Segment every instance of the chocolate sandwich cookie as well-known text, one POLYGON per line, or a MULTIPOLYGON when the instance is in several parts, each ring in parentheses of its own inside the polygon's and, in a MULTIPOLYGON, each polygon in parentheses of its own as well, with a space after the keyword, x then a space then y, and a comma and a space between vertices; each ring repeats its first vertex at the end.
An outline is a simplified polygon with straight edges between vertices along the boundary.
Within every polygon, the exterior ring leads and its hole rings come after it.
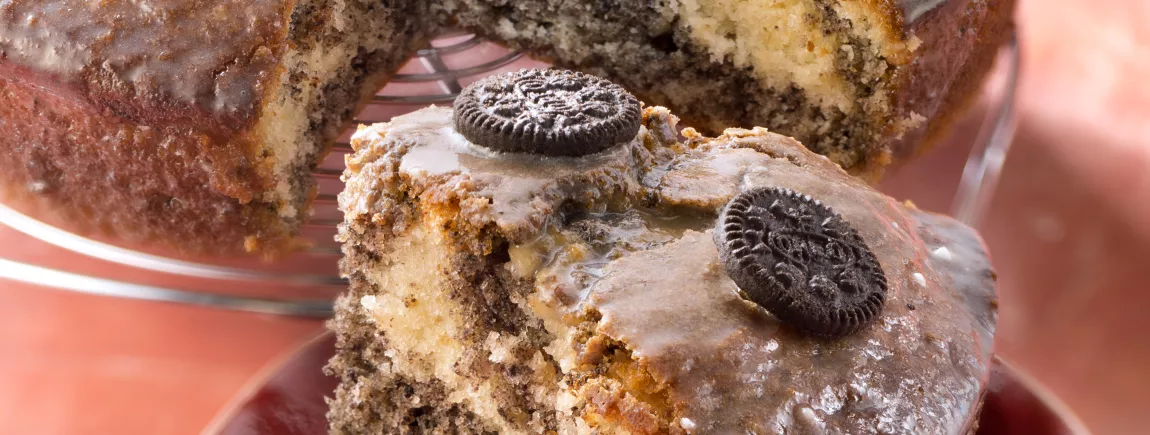
POLYGON ((822 336, 835 337, 857 332, 881 313, 887 289, 886 277, 877 260, 855 229, 827 206, 809 196, 781 188, 760 188, 740 193, 728 203, 717 221, 714 236, 723 263, 732 279, 750 300, 764 307, 781 320, 807 332, 822 336))
POLYGON ((636 98, 619 86, 597 77, 571 71, 526 69, 520 71, 486 78, 467 87, 455 102, 454 123, 456 130, 473 143, 496 151, 551 156, 582 156, 596 153, 634 138, 638 132, 641 119, 641 106, 636 98))

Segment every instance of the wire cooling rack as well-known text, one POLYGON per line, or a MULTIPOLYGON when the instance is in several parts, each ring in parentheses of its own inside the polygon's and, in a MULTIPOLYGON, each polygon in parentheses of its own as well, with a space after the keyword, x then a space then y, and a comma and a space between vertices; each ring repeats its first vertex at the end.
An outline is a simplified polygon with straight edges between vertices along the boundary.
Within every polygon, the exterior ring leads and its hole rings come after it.
MULTIPOLYGON (((332 301, 347 285, 335 268, 341 252, 333 239, 341 215, 336 207, 336 195, 341 191, 344 156, 351 151, 348 130, 335 145, 332 152, 314 171, 319 191, 314 204, 314 213, 302 234, 313 242, 312 248, 270 265, 250 258, 188 258, 169 253, 80 236, 0 203, 0 223, 57 250, 65 260, 49 265, 33 263, 34 259, 0 258, 0 278, 64 290, 117 297, 189 304, 260 313, 323 318, 332 315, 332 301), (100 265, 67 268, 64 263, 100 265)), ((521 68, 547 65, 469 34, 450 34, 437 39, 416 54, 356 118, 356 125, 382 122, 430 104, 450 104, 465 85, 488 75, 521 68)), ((952 211, 960 220, 973 225, 987 205, 1014 133, 1013 107, 1018 68, 1018 45, 1013 39, 1003 50, 1000 62, 1006 62, 1006 75, 993 84, 1000 88, 994 95, 965 168, 952 211)))

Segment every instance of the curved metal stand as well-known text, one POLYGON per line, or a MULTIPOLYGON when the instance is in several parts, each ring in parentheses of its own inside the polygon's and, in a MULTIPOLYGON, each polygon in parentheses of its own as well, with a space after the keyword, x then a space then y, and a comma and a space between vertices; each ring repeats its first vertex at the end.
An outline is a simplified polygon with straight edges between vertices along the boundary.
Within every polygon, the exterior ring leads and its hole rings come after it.
POLYGON ((307 301, 292 301, 261 298, 250 298, 149 286, 93 277, 25 264, 0 258, 0 278, 82 293, 152 301, 171 302, 257 313, 322 318, 330 317, 333 313, 332 302, 327 300, 307 301))
POLYGON ((952 207, 952 213, 955 218, 975 228, 988 207, 995 191, 1007 153, 1012 144, 1016 127, 1015 102, 1020 66, 1020 48, 1015 34, 1010 39, 1003 49, 1000 60, 1008 62, 1006 82, 1002 91, 1002 99, 988 110, 976 141, 976 146, 968 157, 952 207))

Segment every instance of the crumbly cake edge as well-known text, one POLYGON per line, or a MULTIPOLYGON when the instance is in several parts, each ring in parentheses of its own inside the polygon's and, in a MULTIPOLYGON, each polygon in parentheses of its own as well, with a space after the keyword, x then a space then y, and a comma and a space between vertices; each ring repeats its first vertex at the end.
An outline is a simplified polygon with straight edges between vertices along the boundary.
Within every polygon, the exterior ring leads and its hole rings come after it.
MULTIPOLYGON (((268 102, 261 111, 260 122, 252 131, 253 143, 261 147, 252 151, 253 158, 274 185, 258 197, 259 201, 274 204, 275 211, 287 234, 296 234, 311 212, 317 184, 312 172, 331 150, 332 144, 356 113, 369 102, 376 92, 410 56, 428 40, 406 17, 418 14, 419 2, 405 2, 402 10, 388 10, 386 15, 371 12, 377 5, 346 4, 341 15, 333 15, 333 5, 321 0, 308 0, 297 3, 290 16, 286 38, 291 49, 282 55, 278 69, 278 84, 265 97, 268 102), (396 23, 407 26, 394 33, 379 32, 379 28, 394 28, 396 23), (322 29, 338 29, 330 32, 324 34, 322 29)), ((288 240, 288 245, 262 244, 259 240, 250 238, 245 245, 247 251, 263 251, 265 255, 277 255, 291 249, 295 244, 288 240)))
MULTIPOLYGON (((496 369, 499 377, 509 380, 503 389, 499 403, 513 403, 535 410, 529 417, 511 412, 503 418, 524 434, 543 430, 586 431, 585 421, 562 416, 561 395, 553 374, 541 372, 558 372, 558 365, 544 349, 556 340, 531 310, 528 294, 534 290, 534 280, 518 276, 508 264, 513 260, 507 251, 508 239, 528 237, 546 228, 530 222, 525 228, 507 233, 490 224, 467 228, 473 222, 459 208, 459 200, 421 201, 411 197, 411 185, 389 169, 387 175, 372 173, 389 181, 376 185, 391 192, 369 197, 390 205, 367 213, 351 213, 340 229, 346 255, 340 267, 352 282, 352 291, 339 298, 336 318, 328 325, 337 332, 339 350, 327 368, 328 373, 342 378, 329 415, 331 433, 353 432, 383 418, 356 411, 353 399, 365 385, 382 385, 398 378, 379 371, 358 373, 354 368, 379 365, 369 361, 372 357, 358 350, 388 339, 365 313, 363 297, 380 294, 379 280, 370 278, 371 271, 388 267, 383 259, 391 249, 403 249, 400 241, 415 231, 433 231, 440 227, 454 229, 441 233, 449 250, 450 267, 440 271, 440 275, 451 277, 444 285, 447 294, 463 317, 457 320, 473 326, 462 338, 465 346, 479 350, 478 356, 494 345, 503 348, 496 352, 516 356, 501 360, 499 364, 484 364, 481 358, 472 358, 471 364, 459 369, 469 373, 481 373, 496 369), (534 382, 545 388, 529 392, 528 396, 514 394, 514 389, 525 389, 534 382), (428 224, 432 216, 444 222, 428 224), (546 382, 535 382, 542 375, 546 382)), ((351 177, 361 166, 352 162, 346 176, 351 177)), ((350 204, 365 198, 342 198, 350 204)), ((385 390, 371 390, 376 397, 385 394, 385 390)), ((670 139, 674 136, 660 132, 658 138, 670 139)), ((378 144, 364 154, 381 151, 378 144)), ((450 421, 438 421, 437 425, 450 426, 450 421)), ((477 424, 484 420, 471 413, 477 424)), ((366 159, 388 159, 377 155, 366 159)), ((607 197, 622 195, 608 191, 607 197)), ((424 192, 433 197, 440 194, 424 192)), ((414 421, 408 418, 394 421, 414 421)), ((406 152, 401 149, 387 152, 406 152)))

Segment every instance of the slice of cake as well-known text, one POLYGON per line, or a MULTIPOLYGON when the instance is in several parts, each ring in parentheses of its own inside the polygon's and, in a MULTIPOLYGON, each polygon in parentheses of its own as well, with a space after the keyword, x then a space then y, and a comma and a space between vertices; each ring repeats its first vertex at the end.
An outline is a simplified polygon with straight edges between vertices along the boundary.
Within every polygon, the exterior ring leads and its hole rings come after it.
POLYGON ((951 219, 923 212, 884 196, 794 140, 762 129, 730 129, 712 139, 686 128, 679 139, 676 118, 662 107, 645 108, 620 88, 601 79, 571 72, 527 70, 481 80, 464 91, 455 109, 432 107, 357 131, 345 176, 342 272, 352 281, 331 325, 338 335, 337 354, 326 369, 341 379, 328 415, 331 433, 643 433, 965 433, 972 430, 986 386, 996 313, 993 272, 977 233, 951 219))

